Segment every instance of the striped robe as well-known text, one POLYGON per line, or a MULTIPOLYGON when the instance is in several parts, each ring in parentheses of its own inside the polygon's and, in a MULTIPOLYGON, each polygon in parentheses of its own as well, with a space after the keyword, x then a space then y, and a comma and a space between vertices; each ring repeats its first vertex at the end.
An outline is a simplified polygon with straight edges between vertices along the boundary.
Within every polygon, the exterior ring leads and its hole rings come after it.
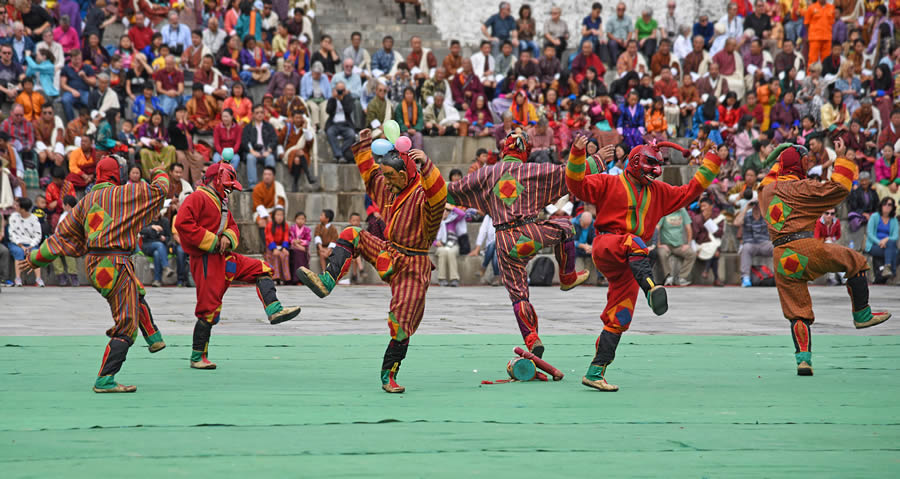
POLYGON ((437 168, 428 157, 421 167, 416 186, 398 195, 392 192, 374 159, 371 149, 371 139, 353 145, 354 157, 369 196, 382 213, 386 226, 384 233, 386 240, 382 240, 367 232, 349 227, 342 232, 340 238, 354 245, 354 252, 373 264, 381 277, 391 285, 392 296, 388 321, 392 338, 402 342, 415 332, 424 314, 425 297, 434 267, 427 255, 439 229, 447 196, 447 187, 437 168), (402 253, 398 248, 425 254, 415 256, 402 253))
MULTIPOLYGON (((480 168, 448 186, 450 203, 478 209, 492 217, 495 226, 527 219, 534 220, 544 207, 555 202, 568 193, 565 181, 565 167, 549 163, 524 163, 512 156, 507 156, 501 162, 480 168)), ((508 292, 521 333, 529 350, 538 338, 538 317, 529 300, 528 276, 526 268, 529 261, 537 255, 543 247, 553 247, 557 261, 560 266, 560 281, 564 284, 571 284, 575 278, 574 266, 575 252, 574 244, 570 241, 574 234, 573 226, 567 217, 559 217, 525 224, 514 228, 496 231, 496 249, 504 284, 508 292)))

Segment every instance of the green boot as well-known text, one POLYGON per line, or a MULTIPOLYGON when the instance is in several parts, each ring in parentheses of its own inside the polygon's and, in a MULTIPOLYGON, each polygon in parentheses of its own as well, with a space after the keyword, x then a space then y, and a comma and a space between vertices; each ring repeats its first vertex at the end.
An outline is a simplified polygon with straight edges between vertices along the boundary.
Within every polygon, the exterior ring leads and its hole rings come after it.
POLYGON ((600 366, 592 364, 585 375, 582 380, 582 385, 606 392, 614 392, 619 390, 618 386, 609 384, 605 379, 606 366, 600 366))
POLYGON ((795 354, 796 360, 798 365, 797 368, 797 376, 813 376, 813 371, 811 363, 811 352, 800 352, 795 354))
POLYGON ((99 376, 96 380, 92 390, 96 393, 130 393, 136 391, 137 387, 132 385, 122 385, 117 383, 114 378, 114 374, 109 376, 99 376))

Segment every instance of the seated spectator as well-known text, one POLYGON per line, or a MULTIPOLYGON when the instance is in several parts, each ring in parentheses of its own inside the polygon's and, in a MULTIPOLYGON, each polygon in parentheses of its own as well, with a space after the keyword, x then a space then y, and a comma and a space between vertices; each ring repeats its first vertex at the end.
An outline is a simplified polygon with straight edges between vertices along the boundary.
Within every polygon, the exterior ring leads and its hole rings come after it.
POLYGON ((645 114, 646 120, 645 128, 647 132, 645 137, 649 140, 662 141, 668 140, 668 126, 664 109, 663 101, 661 97, 655 97, 649 112, 645 114))
POLYGON ((272 69, 269 63, 269 59, 266 53, 253 36, 247 36, 243 42, 243 48, 240 53, 239 60, 242 70, 239 75, 243 83, 248 86, 263 84, 267 84, 272 74, 272 69))
POLYGON ((866 235, 866 243, 865 252, 881 263, 880 267, 876 266, 877 273, 876 278, 880 277, 885 280, 892 278, 896 272, 897 260, 898 221, 895 217, 896 206, 892 198, 884 198, 880 204, 879 211, 871 214, 869 218, 866 235))
MULTIPOLYGON (((31 251, 39 246, 43 237, 41 225, 37 216, 31 213, 33 202, 27 197, 16 198, 15 211, 9 216, 8 231, 8 249, 14 261, 15 267, 15 286, 20 288, 23 284, 21 276, 22 270, 21 263, 31 251)), ((44 283, 41 277, 41 269, 37 267, 34 271, 37 286, 44 287, 44 283)))
MULTIPOLYGON (((88 100, 89 108, 98 111, 103 115, 112 110, 119 111, 121 108, 119 101, 118 96, 114 90, 110 88, 110 76, 106 73, 101 73, 97 75, 97 84, 96 88, 92 89, 88 100)), ((166 102, 164 99, 169 97, 164 96, 160 97, 162 110, 166 102)), ((183 82, 180 87, 183 89, 183 82)))
MULTIPOLYGON (((491 53, 491 43, 486 40, 481 42, 479 51, 472 55, 471 59, 471 70, 477 77, 481 86, 492 91, 496 86, 496 82, 497 68, 495 59, 491 53)), ((464 62, 464 74, 468 73, 464 62)))
POLYGON ((248 124, 252 120, 253 106, 251 100, 246 97, 245 87, 241 82, 237 82, 232 86, 231 95, 224 100, 223 108, 231 110, 235 121, 242 125, 248 124))
POLYGON ((693 129, 692 136, 701 141, 701 153, 707 145, 705 141, 708 137, 715 145, 724 143, 720 131, 720 119, 718 107, 718 102, 715 96, 709 95, 707 99, 703 104, 698 106, 693 119, 693 129), (706 126, 706 133, 701 139, 700 132, 700 128, 706 126))
POLYGON ((705 48, 710 48, 714 33, 714 24, 709 21, 709 17, 705 14, 701 14, 698 18, 698 21, 694 23, 692 33, 695 37, 699 36, 703 38, 705 48))
POLYGON ((877 141, 877 148, 882 149, 885 144, 895 145, 900 138, 900 109, 896 108, 891 112, 890 121, 887 125, 883 125, 877 141))
POLYGON ((342 52, 342 58, 346 60, 348 58, 352 60, 354 65, 364 70, 370 69, 371 57, 367 50, 361 47, 362 38, 361 37, 361 32, 355 31, 350 34, 351 45, 347 46, 342 52))
POLYGON ((194 184, 202 180, 206 162, 206 159, 202 153, 195 148, 195 143, 193 139, 195 128, 188 118, 187 110, 183 107, 178 107, 175 111, 175 116, 169 121, 168 128, 168 134, 171 144, 176 149, 176 158, 177 164, 181 164, 187 170, 186 175, 189 184, 194 184))
MULTIPOLYGON (((875 176, 877 183, 883 186, 887 186, 892 183, 900 184, 900 175, 898 175, 898 164, 900 164, 900 159, 895 152, 892 144, 886 143, 881 149, 881 153, 876 161, 874 166, 875 176)), ((3 131, 8 131, 4 127, 3 131)))
POLYGON ((322 271, 326 271, 327 260, 336 245, 339 235, 338 229, 331 224, 334 218, 334 212, 329 209, 323 209, 320 215, 319 222, 316 227, 313 234, 314 242, 316 244, 320 265, 322 271))
POLYGON ((352 123, 352 114, 354 107, 354 100, 342 82, 338 82, 327 104, 326 110, 328 117, 326 124, 326 132, 335 162, 342 163, 352 161, 352 153, 349 148, 356 140, 356 133, 352 123))
POLYGON ((566 22, 561 19, 561 8, 553 4, 550 11, 550 18, 544 24, 543 33, 544 31, 544 45, 553 47, 556 53, 557 58, 561 60, 566 49, 569 36, 568 26, 566 22))
MULTIPOLYGON (((65 114, 66 121, 72 121, 75 117, 74 107, 78 105, 89 107, 89 101, 90 87, 96 85, 96 78, 95 73, 92 67, 84 64, 80 50, 75 49, 70 52, 70 57, 69 64, 64 67, 61 73, 60 82, 62 95, 61 100, 65 114)), ((0 52, 4 51, 6 47, 0 47, 0 52)))
POLYGON ((527 127, 527 132, 531 146, 531 153, 527 161, 537 163, 547 163, 556 162, 554 138, 553 130, 548 126, 549 122, 546 117, 540 117, 536 124, 527 127))
POLYGON ((693 236, 691 228, 691 219, 685 209, 681 209, 662 218, 657 226, 658 233, 657 252, 665 277, 665 285, 671 285, 686 286, 691 284, 691 274, 696 258, 696 252, 690 247, 693 236), (677 273, 673 274, 674 268, 671 259, 681 262, 677 273))
POLYGON ((175 147, 169 144, 168 130, 163 123, 163 117, 161 111, 154 111, 150 117, 149 121, 141 125, 136 132, 136 136, 142 145, 140 152, 140 161, 145 180, 150 180, 150 172, 158 166, 167 170, 176 162, 176 154, 175 147))
POLYGON ((424 129, 424 115, 421 106, 416 102, 414 89, 408 86, 403 93, 403 99, 397 106, 394 113, 394 119, 400 126, 401 134, 410 138, 412 142, 412 149, 422 149, 423 138, 422 133, 424 129))
POLYGON ((767 224, 758 201, 754 199, 744 205, 735 217, 734 225, 738 227, 741 239, 740 254, 740 263, 742 282, 742 287, 752 287, 750 276, 753 258, 771 259, 774 248, 769 236, 767 224))
POLYGON ((66 172, 64 168, 60 166, 54 166, 51 170, 51 177, 50 182, 46 188, 46 193, 47 208, 50 215, 50 226, 55 227, 64 211, 64 204, 63 200, 65 196, 76 196, 75 189, 71 182, 66 180, 66 172))
POLYGON ((592 246, 597 232, 593 226, 593 216, 591 212, 586 211, 571 220, 575 233, 573 240, 576 256, 576 261, 581 264, 576 264, 576 268, 590 270, 592 263, 592 246))
POLYGON ((279 150, 283 150, 281 155, 293 179, 293 192, 297 192, 300 177, 305 173, 308 182, 311 186, 317 183, 317 179, 313 174, 310 167, 310 162, 316 152, 315 141, 315 130, 309 123, 302 110, 298 109, 293 111, 287 124, 279 133, 279 150))
MULTIPOLYGON (((280 115, 286 118, 290 118, 294 111, 299 110, 309 121, 309 110, 305 101, 300 97, 296 95, 297 90, 293 84, 289 83, 284 86, 282 94, 276 98, 274 105, 280 115)), ((315 132, 315 126, 310 120, 309 125, 315 132)))
POLYGON ((393 49, 394 40, 392 36, 388 35, 382 39, 382 49, 375 52, 371 59, 371 65, 373 72, 379 70, 388 76, 393 76, 399 63, 403 62, 404 60, 401 54, 393 49))
POLYGON ((735 92, 738 100, 743 99, 745 90, 744 65, 743 60, 737 49, 737 41, 732 38, 728 38, 725 42, 724 49, 716 53, 712 58, 712 64, 716 64, 719 73, 727 83, 729 92, 735 92))
POLYGON ((222 122, 214 128, 214 143, 213 162, 217 163, 223 159, 223 150, 230 149, 235 156, 240 149, 242 134, 242 125, 235 121, 233 112, 230 108, 226 108, 222 111, 221 118, 222 122))
POLYGON ((197 133, 207 133, 212 131, 218 125, 221 113, 219 109, 218 103, 212 95, 207 95, 204 91, 204 85, 199 83, 194 83, 192 87, 192 97, 187 102, 185 107, 187 115, 187 121, 191 123, 196 129, 197 133))
POLYGON ((288 228, 285 219, 285 212, 284 208, 280 206, 276 206, 273 211, 269 220, 265 227, 265 242, 266 246, 264 255, 266 262, 272 266, 273 270, 273 279, 280 285, 285 283, 291 281, 290 262, 290 245, 288 228))
POLYGON ((213 51, 203 43, 203 33, 199 30, 194 30, 191 34, 191 44, 184 51, 181 55, 181 66, 192 71, 199 68, 204 56, 211 55, 213 51))
MULTIPOLYGON (((39 84, 39 90, 43 92, 49 99, 54 100, 59 96, 59 90, 55 87, 56 70, 54 63, 55 59, 48 49, 42 49, 37 52, 34 59, 30 56, 26 56, 27 69, 26 73, 28 78, 22 80, 24 90, 18 97, 25 95, 32 98, 31 103, 37 106, 39 93, 33 91, 34 81, 32 77, 36 77, 39 84), (32 90, 29 90, 27 84, 30 81, 32 90)), ((35 117, 41 108, 37 108, 34 112, 35 117)), ((43 98, 39 102, 43 105, 43 98)), ((33 122, 33 117, 28 120, 33 122)))
POLYGON ((453 75, 450 85, 453 96, 454 105, 457 109, 464 110, 468 110, 474 99, 486 96, 484 86, 481 82, 478 75, 474 73, 472 60, 464 58, 462 66, 462 72, 453 75))
POLYGON ((253 208, 254 208, 253 218, 257 225, 260 238, 265 244, 269 243, 265 241, 266 233, 265 229, 273 214, 275 208, 287 208, 287 198, 285 190, 282 184, 275 179, 276 172, 274 166, 266 166, 263 171, 262 182, 256 184, 252 191, 253 208))
POLYGON ((25 119, 24 107, 20 104, 16 102, 10 112, 10 116, 0 124, 0 131, 7 133, 10 137, 11 144, 24 165, 27 169, 31 169, 37 166, 34 157, 35 133, 31 122, 25 119))
POLYGON ((99 72, 108 68, 110 61, 110 55, 106 48, 102 45, 98 33, 93 33, 86 36, 85 42, 82 48, 82 55, 83 53, 85 63, 89 64, 99 72))
MULTIPOLYGON (((163 276, 170 278, 176 273, 168 265, 169 246, 171 242, 171 230, 169 221, 158 213, 151 223, 140 231, 142 242, 142 246, 141 251, 148 259, 152 261, 154 278, 150 286, 157 287, 162 286, 162 282, 163 276)), ((181 276, 178 281, 182 281, 181 276)))
POLYGON ((354 64, 352 59, 347 58, 342 61, 342 70, 332 77, 331 82, 336 85, 337 83, 342 82, 353 98, 358 100, 362 95, 362 80, 359 74, 355 72, 354 64))
POLYGON ((475 158, 468 169, 467 174, 470 174, 487 165, 490 154, 487 150, 483 148, 479 148, 476 152, 475 158))
MULTIPOLYGON (((814 234, 815 238, 829 244, 837 243, 841 237, 841 224, 834 208, 831 208, 823 213, 823 214, 816 223, 814 234)), ((825 275, 829 285, 837 285, 842 283, 844 273, 829 273, 825 275)))
POLYGON ((411 51, 404 61, 411 67, 417 67, 420 71, 421 77, 428 77, 431 70, 437 67, 437 62, 436 58, 430 49, 422 47, 422 39, 418 36, 413 36, 410 40, 411 51))
POLYGON ((315 124, 318 129, 324 129, 328 121, 327 104, 332 94, 332 89, 331 84, 327 76, 323 74, 324 69, 321 63, 317 62, 312 65, 310 72, 305 75, 301 81, 301 86, 300 95, 306 103, 311 121, 315 124))
POLYGON ((156 90, 159 97, 159 104, 163 114, 169 116, 174 112, 175 108, 183 103, 184 85, 184 75, 182 71, 176 68, 176 60, 173 54, 165 56, 165 67, 153 74, 156 90))
POLYGON ((537 112, 534 106, 530 101, 527 94, 524 90, 518 90, 515 94, 512 103, 507 111, 512 112, 513 120, 518 126, 527 127, 536 123, 538 119, 537 112))
MULTIPOLYGON (((263 105, 256 105, 253 109, 253 120, 243 127, 241 137, 241 147, 247 167, 248 186, 252 189, 257 183, 257 162, 262 162, 264 167, 275 168, 275 151, 278 145, 278 138, 274 128, 271 124, 265 121, 263 105)), ((235 155, 232 164, 236 169, 240 162, 240 156, 235 155)))
POLYGON ((618 108, 621 113, 617 121, 617 130, 624 138, 624 142, 630 149, 644 143, 643 135, 646 133, 645 126, 645 113, 643 107, 638 103, 639 97, 636 90, 632 89, 628 94, 625 104, 618 108))
POLYGON ((115 127, 119 123, 120 117, 118 109, 107 111, 105 115, 98 111, 96 115, 98 119, 97 130, 95 134, 95 144, 97 148, 106 152, 110 153, 118 151, 125 151, 119 147, 118 136, 115 127))
POLYGON ((467 255, 472 257, 478 256, 483 247, 484 255, 481 266, 481 283, 486 284, 490 283, 493 287, 501 284, 498 257, 496 253, 496 232, 493 225, 493 221, 489 215, 485 215, 479 229, 475 247, 467 255), (492 268, 493 277, 489 282, 486 274, 488 263, 492 268))
MULTIPOLYGON (((219 28, 219 18, 212 14, 207 21, 207 28, 202 31, 202 43, 212 53, 218 52, 224 44, 228 35, 224 30, 219 28)), ((142 49, 136 45, 135 45, 135 48, 142 49)))
POLYGON ((75 148, 68 154, 69 162, 68 166, 69 172, 67 179, 77 189, 84 190, 88 185, 93 184, 96 163, 101 157, 102 152, 94 148, 92 138, 87 135, 80 136, 80 146, 75 148))
POLYGON ((695 73, 699 75, 703 75, 707 72, 709 63, 711 62, 711 57, 705 49, 705 41, 703 36, 698 35, 694 35, 692 39, 692 50, 684 58, 682 62, 682 70, 685 75, 689 73, 695 73))
POLYGON ((445 95, 443 91, 437 90, 433 96, 433 103, 427 106, 424 110, 424 127, 423 134, 430 136, 456 136, 460 128, 460 116, 458 111, 450 104, 445 103, 445 95))
POLYGON ((572 62, 571 72, 576 83, 581 83, 586 75, 588 68, 594 68, 598 77, 602 78, 606 71, 606 68, 601 60, 593 51, 593 45, 589 42, 583 42, 581 49, 572 62))
POLYGON ((495 51, 503 42, 517 40, 517 26, 515 18, 511 14, 511 8, 509 3, 504 1, 500 3, 499 12, 492 15, 481 25, 481 31, 483 35, 495 51))
POLYGON ((54 41, 62 45, 64 53, 68 54, 73 50, 80 48, 80 41, 78 32, 70 25, 70 19, 67 15, 63 15, 60 19, 60 24, 53 31, 53 37, 54 41))
POLYGON ((322 63, 324 72, 330 77, 336 73, 341 60, 334 47, 332 38, 328 35, 320 35, 319 48, 312 55, 310 61, 313 63, 318 62, 322 63))
POLYGON ((725 219, 722 214, 714 210, 713 201, 708 197, 703 197, 699 203, 700 214, 692 214, 692 230, 696 244, 697 259, 703 263, 702 277, 707 280, 712 273, 714 286, 724 286, 719 279, 718 265, 720 254, 721 239, 723 235, 725 219))
POLYGON ((706 95, 717 98, 726 95, 730 90, 728 81, 720 74, 718 64, 712 61, 708 66, 708 74, 697 81, 697 88, 698 92, 701 96, 706 95))
POLYGON ((645 7, 642 11, 641 17, 636 20, 635 29, 639 49, 646 58, 651 58, 656 51, 658 42, 662 39, 662 29, 660 29, 656 20, 652 18, 653 10, 649 7, 645 7))
MULTIPOLYGON (((57 283, 58 286, 80 286, 77 269, 76 258, 71 256, 60 256, 55 259, 51 265, 52 270, 56 273, 57 283)), ((73 209, 77 204, 77 200, 72 190, 73 195, 67 195, 57 202, 62 206, 63 213, 58 218, 52 225, 55 231, 60 220, 64 219, 73 209)), ((3 255, 3 251, 5 247, 0 246, 0 268, 4 268, 3 255)), ((2 226, 2 221, 0 221, 0 226, 2 226)), ((0 234, 0 239, 2 239, 2 234, 0 234)))
POLYGON ((766 12, 764 0, 756 0, 752 13, 745 16, 744 22, 743 26, 745 30, 753 30, 755 37, 765 39, 770 38, 772 27, 771 18, 766 12))
MULTIPOLYGON (((434 243, 437 257, 437 274, 439 286, 457 287, 459 285, 458 258, 460 254, 460 238, 466 234, 465 211, 459 208, 447 205, 443 214, 443 218, 434 243)), ((469 254, 466 250, 463 254, 469 254)))
POLYGON ((405 62, 401 62, 398 66, 396 72, 392 78, 388 79, 388 97, 394 104, 398 104, 403 100, 404 90, 409 87, 416 89, 416 84, 411 75, 409 67, 405 62))
POLYGON ((382 81, 378 81, 375 88, 375 96, 371 99, 366 108, 366 126, 373 129, 373 137, 379 137, 381 133, 380 127, 387 121, 393 118, 393 112, 391 102, 387 98, 388 86, 382 81))
POLYGON ((290 270, 292 274, 292 283, 297 284, 299 280, 296 275, 296 271, 301 267, 309 267, 310 256, 309 249, 312 238, 310 229, 306 224, 306 215, 302 212, 298 212, 295 216, 294 221, 289 230, 289 234, 291 266, 290 270))

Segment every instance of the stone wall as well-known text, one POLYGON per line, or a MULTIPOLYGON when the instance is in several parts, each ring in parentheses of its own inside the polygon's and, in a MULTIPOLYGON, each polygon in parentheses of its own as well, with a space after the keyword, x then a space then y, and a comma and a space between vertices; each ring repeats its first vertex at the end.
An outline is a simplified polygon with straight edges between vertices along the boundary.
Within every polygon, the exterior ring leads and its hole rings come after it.
MULTIPOLYGON (((429 0, 432 22, 438 29, 443 40, 457 39, 467 45, 476 45, 482 38, 479 25, 498 10, 499 0, 429 0)), ((516 17, 519 7, 524 3, 531 5, 537 25, 539 35, 543 35, 542 26, 545 20, 549 19, 551 6, 555 4, 562 8, 562 17, 568 24, 573 41, 580 38, 581 20, 590 13, 590 7, 594 0, 524 0, 511 0, 512 12, 516 17)), ((711 20, 715 21, 723 15, 728 2, 724 0, 677 0, 677 19, 687 25, 692 25, 698 15, 702 12, 709 15, 711 20)), ((627 9, 626 13, 635 21, 643 8, 649 6, 654 9, 654 18, 661 23, 666 13, 665 0, 626 0, 627 9)), ((615 2, 604 1, 601 17, 605 20, 615 14, 615 2)))

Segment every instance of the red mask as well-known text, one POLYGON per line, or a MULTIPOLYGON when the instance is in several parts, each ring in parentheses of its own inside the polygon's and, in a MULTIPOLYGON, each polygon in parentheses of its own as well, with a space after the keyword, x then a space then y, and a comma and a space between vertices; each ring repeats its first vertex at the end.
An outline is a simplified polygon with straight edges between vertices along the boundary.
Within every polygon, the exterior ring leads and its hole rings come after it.
POLYGON ((502 152, 502 158, 511 157, 515 158, 526 163, 530 155, 531 147, 527 134, 520 129, 517 129, 507 135, 502 152))
POLYGON ((236 172, 232 165, 222 162, 214 164, 207 168, 205 179, 207 185, 214 190, 221 199, 225 199, 229 193, 234 190, 238 191, 242 191, 242 186, 237 180, 236 172))
POLYGON ((804 146, 795 145, 785 149, 779 156, 778 159, 781 165, 780 175, 794 175, 801 179, 806 178, 806 170, 804 169, 802 160, 804 156, 808 155, 808 151, 804 146))
POLYGON ((642 185, 648 185, 662 174, 662 158, 658 148, 651 145, 642 145, 634 148, 630 153, 626 167, 626 172, 638 181, 642 185))
POLYGON ((96 175, 96 182, 101 183, 108 182, 114 185, 121 185, 119 162, 112 156, 104 156, 97 164, 95 169, 96 175))

